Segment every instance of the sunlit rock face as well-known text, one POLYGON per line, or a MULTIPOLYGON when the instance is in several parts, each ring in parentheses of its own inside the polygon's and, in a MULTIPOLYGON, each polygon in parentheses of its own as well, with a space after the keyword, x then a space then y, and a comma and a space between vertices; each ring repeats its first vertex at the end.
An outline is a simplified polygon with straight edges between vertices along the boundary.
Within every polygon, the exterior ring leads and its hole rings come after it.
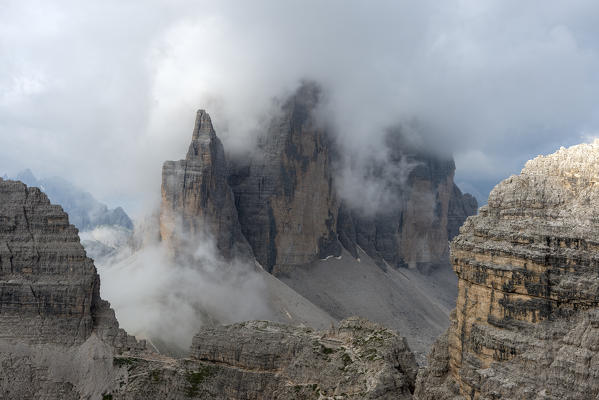
POLYGON ((447 335, 439 340, 430 355, 429 369, 420 375, 416 398, 424 399, 460 398, 579 399, 595 398, 599 393, 599 276, 599 207, 599 141, 560 150, 550 156, 540 156, 528 162, 520 174, 504 180, 491 191, 488 204, 480 209, 479 215, 468 219, 451 245, 451 261, 459 280, 459 293, 455 312, 447 335))
POLYGON ((194 248, 203 242, 214 241, 219 253, 226 259, 239 258, 250 258, 252 254, 247 242, 241 231, 231 189, 227 183, 227 167, 223 147, 213 128, 210 116, 203 110, 198 110, 191 143, 185 160, 176 161, 166 161, 163 166, 162 179, 162 201, 160 217, 160 230, 161 238, 176 255, 193 254, 194 248))

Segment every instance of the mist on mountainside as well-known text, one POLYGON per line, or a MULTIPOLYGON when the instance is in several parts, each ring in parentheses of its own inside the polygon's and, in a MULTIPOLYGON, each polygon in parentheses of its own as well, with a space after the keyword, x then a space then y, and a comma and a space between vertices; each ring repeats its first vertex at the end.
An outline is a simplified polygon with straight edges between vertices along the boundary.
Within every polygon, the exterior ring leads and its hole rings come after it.
POLYGON ((253 265, 236 260, 230 262, 223 260, 217 250, 211 237, 206 236, 203 241, 194 244, 186 258, 188 262, 182 262, 180 257, 176 262, 165 243, 159 240, 157 220, 149 218, 142 224, 138 224, 132 241, 110 257, 105 258, 95 264, 102 279, 101 296, 111 302, 122 327, 139 338, 146 339, 161 352, 172 354, 184 354, 188 351, 193 336, 201 327, 236 322, 251 319, 272 319, 272 312, 269 308, 265 292, 265 283, 253 265))

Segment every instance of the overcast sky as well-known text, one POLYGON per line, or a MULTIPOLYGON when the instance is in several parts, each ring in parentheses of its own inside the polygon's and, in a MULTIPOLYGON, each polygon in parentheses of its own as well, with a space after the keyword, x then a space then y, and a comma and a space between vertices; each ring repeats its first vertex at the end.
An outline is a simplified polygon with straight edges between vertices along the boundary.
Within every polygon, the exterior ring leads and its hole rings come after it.
POLYGON ((52 1, 0 0, 0 175, 29 167, 39 176, 59 175, 76 183, 112 206, 123 205, 134 214, 158 201, 162 161, 183 158, 190 139, 195 109, 207 108, 227 149, 238 150, 248 146, 272 97, 291 91, 303 77, 322 82, 330 96, 329 118, 354 147, 364 146, 380 137, 386 126, 418 120, 429 140, 454 154, 457 167, 457 183, 481 198, 500 180, 519 171, 528 158, 589 139, 599 132, 599 1, 584 1, 364 1, 334 0, 210 1, 52 1))

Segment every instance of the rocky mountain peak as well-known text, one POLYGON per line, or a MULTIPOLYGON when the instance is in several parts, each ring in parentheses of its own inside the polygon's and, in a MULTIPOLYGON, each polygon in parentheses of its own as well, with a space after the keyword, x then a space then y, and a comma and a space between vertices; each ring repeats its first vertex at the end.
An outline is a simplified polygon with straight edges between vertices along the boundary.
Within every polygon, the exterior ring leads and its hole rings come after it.
MULTIPOLYGON (((385 185, 393 188, 394 206, 373 216, 363 216, 341 203, 333 165, 339 157, 339 145, 328 128, 318 117, 318 108, 322 98, 322 89, 317 82, 303 81, 293 94, 280 103, 280 108, 273 115, 255 150, 244 160, 237 159, 226 166, 223 146, 215 133, 209 114, 204 110, 198 110, 189 151, 185 160, 164 163, 163 172, 163 222, 174 219, 165 214, 179 215, 183 228, 195 233, 201 228, 216 236, 219 249, 227 255, 234 242, 247 242, 256 260, 268 271, 305 264, 332 256, 339 256, 344 246, 356 259, 358 246, 385 268, 387 264, 394 267, 408 266, 428 271, 447 264, 448 252, 447 239, 455 234, 466 216, 476 212, 476 202, 461 193, 453 182, 454 163, 451 158, 443 159, 416 151, 398 135, 389 137, 390 162, 393 172, 385 175, 385 185), (226 231, 237 232, 239 226, 244 238, 232 240, 226 231), (234 196, 234 202, 227 200, 231 189, 234 196), (225 220, 219 217, 220 212, 227 216, 225 220), (227 210, 211 211, 220 207, 227 210), (223 203, 214 201, 226 198, 223 203)), ((168 224, 162 223, 162 238, 168 241, 172 236, 168 224)))
POLYGON ((320 85, 313 81, 303 81, 293 95, 288 98, 282 108, 292 112, 296 118, 291 118, 301 121, 299 122, 306 120, 310 114, 318 105, 321 99, 322 89, 320 85))
POLYGON ((333 187, 332 150, 328 132, 316 121, 315 114, 321 91, 317 84, 306 81, 281 106, 279 112, 275 113, 262 137, 257 150, 250 158, 232 166, 229 182, 233 190, 242 230, 248 240, 259 263, 270 272, 278 266, 302 265, 332 255, 339 256, 341 249, 335 230, 338 211, 337 196, 333 187))
POLYGON ((227 182, 227 165, 223 145, 214 130, 209 114, 203 109, 197 112, 191 143, 185 160, 167 161, 163 164, 162 185, 162 200, 160 218, 160 229, 161 237, 167 244, 175 256, 179 257, 185 254, 193 254, 200 244, 207 241, 213 241, 220 254, 227 260, 236 257, 251 258, 251 250, 241 232, 231 189, 227 182))
POLYGON ((527 162, 521 173, 528 175, 556 176, 569 179, 585 184, 595 181, 599 175, 599 139, 595 139, 592 143, 585 143, 566 148, 562 147, 556 152, 547 156, 540 155, 533 159, 527 162))
POLYGON ((201 109, 197 111, 192 137, 192 141, 189 147, 186 159, 191 159, 200 157, 208 151, 207 146, 210 146, 213 141, 221 142, 217 137, 209 114, 205 110, 201 109))

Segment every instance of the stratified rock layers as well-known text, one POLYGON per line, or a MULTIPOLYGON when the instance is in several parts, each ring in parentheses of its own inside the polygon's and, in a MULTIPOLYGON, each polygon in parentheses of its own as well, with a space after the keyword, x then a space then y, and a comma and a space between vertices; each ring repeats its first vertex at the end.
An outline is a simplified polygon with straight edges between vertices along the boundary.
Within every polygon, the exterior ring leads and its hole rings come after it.
POLYGON ((38 188, 27 188, 23 183, 12 181, 0 181, 0 287, 0 337, 28 339, 34 342, 80 343, 88 337, 93 327, 92 306, 98 298, 98 278, 92 261, 86 257, 85 251, 80 244, 77 229, 69 224, 67 216, 60 206, 51 205, 46 196, 38 188))
POLYGON ((220 254, 226 259, 238 257, 247 259, 251 257, 251 251, 241 231, 231 189, 227 183, 227 166, 222 144, 216 135, 209 115, 203 110, 198 110, 191 143, 185 160, 164 162, 162 180, 162 202, 160 218, 160 235, 177 257, 187 254, 193 254, 202 242, 213 240, 220 254))
POLYGON ((2 368, 2 379, 0 383, 0 398, 78 398, 100 394, 111 372, 103 366, 110 362, 113 353, 142 350, 144 346, 119 328, 113 310, 99 295, 99 279, 94 266, 79 242, 78 232, 60 206, 50 204, 48 198, 37 188, 29 188, 21 182, 0 180, 0 364, 2 368), (86 376, 84 370, 97 376, 86 376))
POLYGON ((490 195, 488 205, 481 208, 478 216, 469 218, 452 243, 451 260, 459 280, 457 305, 448 334, 437 342, 429 359, 430 368, 419 376, 416 399, 466 398, 481 399, 499 398, 538 399, 595 399, 599 394, 599 277, 599 209, 596 205, 599 198, 599 142, 559 150, 554 154, 529 161, 520 175, 511 177, 497 185, 490 195))

